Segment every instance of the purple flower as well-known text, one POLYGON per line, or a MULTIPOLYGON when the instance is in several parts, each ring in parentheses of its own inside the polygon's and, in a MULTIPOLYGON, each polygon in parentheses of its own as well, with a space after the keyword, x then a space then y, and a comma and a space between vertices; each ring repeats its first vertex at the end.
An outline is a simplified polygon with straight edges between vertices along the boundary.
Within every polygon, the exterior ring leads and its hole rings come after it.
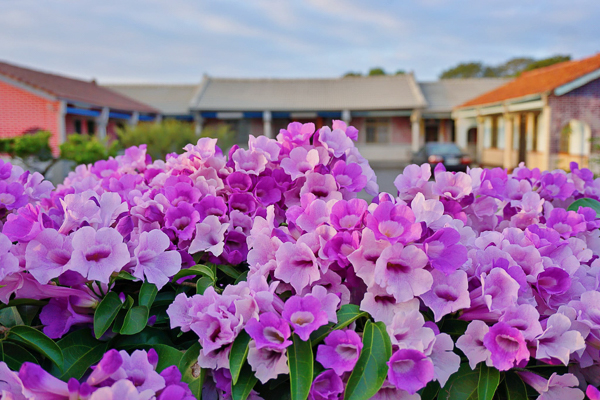
POLYGON ((587 397, 591 400, 600 400, 600 390, 599 390, 595 387, 591 385, 588 385, 586 392, 587 397))
POLYGON ((289 154, 289 158, 284 158, 281 162, 281 166, 286 173, 291 176, 292 179, 295 180, 303 176, 308 172, 313 171, 315 167, 319 164, 320 159, 318 151, 315 149, 308 150, 303 147, 297 147, 292 149, 289 154))
POLYGON ((4 208, 8 210, 14 210, 25 205, 28 201, 28 197, 25 193, 24 187, 21 183, 17 182, 8 183, 5 181, 0 181, 0 208, 4 208))
POLYGON ((251 337, 255 341, 257 349, 268 348, 270 349, 283 350, 293 343, 289 340, 288 340, 291 334, 290 328, 287 322, 280 318, 277 314, 270 312, 259 315, 261 316, 259 320, 253 319, 247 322, 245 329, 251 337))
POLYGON ((276 141, 265 136, 254 137, 253 135, 249 135, 249 139, 248 143, 250 151, 255 151, 260 152, 264 154, 268 161, 273 162, 278 161, 278 157, 281 149, 281 145, 276 141))
POLYGON ((388 379, 396 388, 406 390, 409 394, 414 394, 419 390, 426 386, 429 381, 433 380, 434 376, 434 367, 432 361, 421 352, 417 350, 409 349, 398 349, 391 357, 387 364, 389 368, 388 373, 388 379))
POLYGON ((537 345, 536 358, 541 360, 546 359, 559 359, 564 365, 568 365, 571 354, 577 351, 585 349, 586 345, 581 333, 576 330, 571 330, 571 321, 567 316, 560 314, 553 314, 548 318, 545 331, 537 337, 537 345))
POLYGON ((572 211, 568 211, 562 208, 554 208, 551 212, 546 224, 549 227, 557 231, 562 237, 567 238, 575 235, 586 230, 586 224, 584 215, 572 211))
POLYGON ((394 182, 394 184, 398 191, 398 197, 403 200, 408 201, 413 199, 418 193, 422 193, 426 191, 426 187, 431 176, 431 168, 430 164, 424 164, 420 166, 412 164, 404 168, 403 173, 397 176, 394 182))
POLYGON ((94 367, 92 372, 85 382, 91 386, 95 386, 101 383, 110 378, 113 374, 119 370, 123 364, 123 359, 120 353, 116 349, 112 349, 106 352, 98 364, 94 367))
POLYGON ((505 371, 514 367, 515 365, 528 360, 530 356, 529 350, 528 350, 522 334, 518 329, 514 328, 504 322, 499 322, 490 328, 488 333, 484 337, 483 341, 484 345, 491 353, 491 359, 494 367, 501 371, 505 371))
POLYGON ((344 331, 337 330, 330 333, 325 339, 325 344, 318 346, 316 359, 323 367, 333 369, 337 375, 341 375, 347 371, 352 371, 358 359, 363 346, 361 339, 356 332, 349 330, 344 331))
POLYGON ((44 396, 49 396, 46 398, 63 398, 68 399, 70 394, 67 383, 58 379, 51 375, 43 369, 39 365, 28 362, 24 362, 19 371, 19 377, 23 384, 23 394, 28 398, 38 398, 44 396))
POLYGON ((428 291, 432 287, 433 281, 433 277, 429 271, 423 269, 427 263, 427 257, 423 251, 412 245, 405 247, 401 243, 397 243, 384 249, 376 263, 374 272, 375 276, 375 283, 386 289, 389 294, 391 294, 400 302, 409 300, 428 291))
POLYGON ((191 239, 194 233, 196 223, 200 220, 198 211, 195 210, 193 206, 185 202, 181 202, 175 207, 168 207, 165 218, 165 227, 173 229, 180 240, 187 240, 191 239))
POLYGON ((319 279, 321 276, 315 255, 309 246, 304 243, 292 243, 288 242, 281 245, 275 253, 277 264, 274 274, 276 278, 291 284, 298 294, 308 285, 319 279))
POLYGON ((580 382, 574 374, 565 374, 561 376, 556 373, 553 373, 548 380, 534 373, 527 371, 519 371, 517 373, 527 384, 535 389, 540 395, 537 399, 540 400, 559 400, 563 399, 576 400, 583 400, 585 396, 583 392, 578 387, 580 382))
POLYGON ((196 224, 196 235, 191 243, 188 250, 190 254, 193 254, 202 251, 210 252, 215 256, 220 256, 223 251, 225 243, 225 233, 229 227, 229 223, 221 223, 217 217, 213 215, 209 215, 200 223, 196 224))
POLYGON ((451 375, 458 371, 461 361, 460 357, 453 352, 454 348, 454 343, 452 339, 448 334, 440 333, 436 337, 429 357, 432 361, 434 365, 434 379, 438 381, 442 387, 444 386, 451 375))
POLYGON ((182 259, 180 254, 176 251, 165 251, 170 247, 171 243, 167 235, 163 232, 159 230, 155 230, 148 232, 141 232, 138 244, 134 251, 136 262, 132 275, 142 280, 146 278, 148 282, 155 284, 159 291, 169 280, 169 278, 176 274, 181 268, 182 259))
POLYGON ((282 316, 292 327, 301 340, 306 341, 309 339, 311 333, 328 322, 327 313, 322 310, 321 303, 318 299, 313 296, 300 297, 298 296, 291 296, 285 303, 282 316))
POLYGON ((11 242, 7 236, 1 233, 0 234, 0 283, 6 276, 20 271, 19 260, 10 252, 13 246, 11 242))
POLYGON ((459 233, 455 229, 449 228, 442 228, 424 241, 424 249, 429 259, 431 266, 443 272, 448 275, 463 265, 467 260, 467 251, 466 247, 459 243, 461 238, 459 233))
POLYGON ((268 162, 266 157, 265 157, 264 153, 250 150, 245 150, 240 148, 235 151, 231 157, 235 164, 235 168, 238 170, 244 171, 249 174, 258 175, 265 170, 265 168, 268 162))
POLYGON ((93 227, 86 226, 76 231, 73 237, 72 242, 73 252, 70 261, 64 266, 65 270, 71 270, 79 273, 89 280, 97 280, 103 283, 108 283, 110 276, 113 272, 119 272, 130 260, 130 255, 126 245, 123 241, 123 237, 114 228, 102 228, 97 231, 93 227))
POLYGON ((362 167, 355 163, 347 163, 341 160, 333 164, 332 173, 340 188, 345 189, 351 192, 360 192, 365 186, 367 182, 367 177, 363 175, 362 167))
POLYGON ((70 261, 73 250, 71 243, 71 238, 58 233, 55 229, 45 229, 33 240, 27 244, 25 255, 26 261, 26 268, 40 283, 45 284, 50 280, 59 276, 64 270, 65 265, 70 261))
POLYGON ((326 370, 317 376, 314 380, 311 387, 308 399, 311 400, 337 400, 344 390, 344 384, 339 375, 332 370, 326 370))
POLYGON ((287 362, 287 358, 285 350, 280 350, 269 348, 256 349, 255 342, 251 341, 249 345, 247 360, 255 374, 255 375, 262 383, 266 383, 268 380, 276 378, 280 374, 288 374, 289 370, 287 362))
POLYGON ((478 363, 485 361, 488 366, 492 366, 491 356, 491 352, 484 344, 484 338, 489 331, 489 327, 483 321, 477 320, 473 320, 468 326, 465 334, 458 338, 456 345, 468 358, 471 369, 475 369, 478 363))
POLYGON ((366 215, 366 225, 374 232, 377 239, 386 239, 393 243, 398 242, 406 244, 420 238, 421 234, 421 224, 415 222, 415 217, 413 212, 408 206, 402 205, 395 205, 391 202, 386 201, 379 204, 372 213, 366 215))
POLYGON ((39 316, 41 321, 44 326, 43 332, 52 339, 56 339, 60 338, 68 332, 72 325, 88 323, 93 323, 93 315, 89 314, 78 313, 73 307, 68 297, 63 297, 59 298, 52 298, 47 305, 44 306, 39 316))
POLYGON ((325 126, 319 130, 319 141, 336 157, 340 157, 344 154, 346 150, 355 146, 351 139, 347 136, 345 131, 341 129, 335 129, 332 131, 329 127, 325 126))
POLYGON ((9 214, 2 230, 3 234, 13 241, 27 242, 32 240, 44 229, 44 216, 46 215, 41 212, 41 205, 34 206, 28 203, 27 205, 18 209, 16 213, 9 214))
POLYGON ((453 200, 461 200, 472 192, 472 177, 462 172, 454 173, 445 171, 435 173, 435 179, 436 181, 432 188, 433 194, 453 200))
MULTIPOLYGON (((0 362, 0 397, 9 400, 24 400, 28 399, 22 394, 23 385, 17 373, 10 370, 5 362, 0 362)), ((0 175, 2 172, 2 162, 0 159, 0 175)))
POLYGON ((130 355, 122 349, 119 353, 122 359, 122 364, 110 377, 115 380, 127 379, 133 383, 139 392, 146 390, 151 390, 155 392, 165 387, 165 379, 156 372, 155 370, 158 359, 155 349, 151 349, 147 352, 143 350, 136 350, 130 355))
POLYGON ((344 200, 336 202, 332 207, 330 216, 331 224, 336 230, 351 230, 360 229, 363 225, 363 217, 367 210, 367 204, 365 200, 356 198, 358 199, 344 200))
POLYGON ((431 290, 419 296, 427 306, 434 312, 435 320, 437 323, 443 316, 457 311, 470 306, 470 300, 468 288, 468 278, 466 272, 461 270, 455 271, 448 276, 440 271, 435 270, 431 272, 433 279, 431 290))
POLYGON ((327 202, 330 200, 342 200, 342 194, 338 191, 338 187, 335 179, 333 175, 326 175, 315 172, 308 172, 306 175, 306 181, 300 191, 300 197, 307 193, 312 193, 316 198, 327 202))

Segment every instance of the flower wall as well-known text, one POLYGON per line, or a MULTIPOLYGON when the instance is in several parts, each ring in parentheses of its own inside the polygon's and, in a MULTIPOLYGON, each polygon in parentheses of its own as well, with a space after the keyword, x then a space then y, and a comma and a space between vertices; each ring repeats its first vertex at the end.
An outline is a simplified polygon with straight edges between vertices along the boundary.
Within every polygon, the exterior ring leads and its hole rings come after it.
POLYGON ((570 172, 529 170, 523 164, 511 172, 474 168, 465 173, 448 173, 441 167, 409 165, 394 181, 398 193, 378 193, 375 174, 353 144, 359 131, 336 120, 333 125, 316 131, 313 124, 292 123, 274 139, 249 137, 248 149, 233 147, 226 156, 208 137, 186 146, 183 154, 152 161, 143 146, 130 148, 121 156, 79 167, 56 189, 39 174, 31 174, 7 163, 0 163, 0 325, 1 336, 0 391, 6 399, 272 399, 479 399, 530 398, 598 399, 600 380, 600 219, 600 179, 573 163, 570 172), (362 190, 376 197, 369 203, 357 197, 362 190))

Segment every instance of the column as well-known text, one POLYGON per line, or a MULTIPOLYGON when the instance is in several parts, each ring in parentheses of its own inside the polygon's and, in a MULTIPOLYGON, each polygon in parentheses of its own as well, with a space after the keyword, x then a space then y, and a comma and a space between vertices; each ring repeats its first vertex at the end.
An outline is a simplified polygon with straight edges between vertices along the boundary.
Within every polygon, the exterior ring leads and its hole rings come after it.
POLYGON ((272 115, 270 111, 263 111, 263 121, 264 135, 269 138, 273 138, 272 127, 272 115))
POLYGON ((411 115, 412 139, 412 144, 411 148, 412 152, 418 152, 420 148, 420 136, 421 114, 420 110, 414 110, 411 115))
POLYGON ((162 123, 163 119, 163 115, 161 114, 157 114, 154 120, 155 123, 158 124, 162 123))
POLYGON ((139 120, 139 112, 135 111, 132 114, 131 118, 129 120, 129 125, 133 127, 134 127, 138 124, 139 120))
POLYGON ((199 111, 195 112, 193 116, 194 116, 195 134, 198 136, 200 136, 202 132, 204 119, 199 111))
POLYGON ((66 102, 64 101, 60 101, 59 103, 58 120, 58 141, 59 145, 65 142, 66 140, 66 120, 65 122, 66 114, 66 102))
POLYGON ((469 126, 464 119, 461 118, 456 120, 455 125, 455 141, 458 146, 466 152, 468 144, 468 139, 467 135, 468 127, 469 126))
POLYGON ((484 117, 480 116, 476 117, 477 123, 477 148, 476 155, 477 159, 481 165, 485 165, 484 163, 483 154, 484 146, 485 124, 484 126, 485 121, 484 117))
POLYGON ((109 115, 110 111, 108 107, 103 107, 100 115, 98 118, 98 136, 101 140, 106 138, 107 134, 107 127, 109 119, 109 115))
POLYGON ((503 158, 503 168, 510 169, 514 168, 513 161, 513 143, 514 127, 514 123, 513 118, 511 114, 505 113, 503 116, 504 120, 505 138, 504 136, 505 142, 503 158))
POLYGON ((342 110, 341 117, 342 121, 346 123, 346 125, 349 125, 351 121, 351 114, 350 110, 342 110))

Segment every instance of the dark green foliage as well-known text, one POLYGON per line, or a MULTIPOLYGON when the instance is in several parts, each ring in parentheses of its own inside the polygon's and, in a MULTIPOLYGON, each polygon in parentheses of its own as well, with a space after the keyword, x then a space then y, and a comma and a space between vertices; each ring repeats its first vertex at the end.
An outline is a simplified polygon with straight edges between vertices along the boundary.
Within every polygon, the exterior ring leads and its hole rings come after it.
POLYGON ((505 62, 498 65, 486 65, 481 62, 464 62, 443 71, 440 75, 440 79, 467 78, 496 77, 513 77, 518 76, 524 72, 570 60, 570 55, 558 55, 538 60, 530 57, 515 57, 505 62))

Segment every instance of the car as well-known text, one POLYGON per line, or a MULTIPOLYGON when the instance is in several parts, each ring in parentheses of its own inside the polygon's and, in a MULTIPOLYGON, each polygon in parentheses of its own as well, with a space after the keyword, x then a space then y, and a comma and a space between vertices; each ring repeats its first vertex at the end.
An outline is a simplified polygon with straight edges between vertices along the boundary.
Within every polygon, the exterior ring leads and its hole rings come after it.
POLYGON ((448 171, 459 171, 466 172, 467 166, 471 165, 471 157, 463 152, 455 143, 449 142, 427 142, 418 152, 414 153, 411 162, 420 165, 425 163, 429 163, 433 170, 437 164, 442 163, 448 171))

